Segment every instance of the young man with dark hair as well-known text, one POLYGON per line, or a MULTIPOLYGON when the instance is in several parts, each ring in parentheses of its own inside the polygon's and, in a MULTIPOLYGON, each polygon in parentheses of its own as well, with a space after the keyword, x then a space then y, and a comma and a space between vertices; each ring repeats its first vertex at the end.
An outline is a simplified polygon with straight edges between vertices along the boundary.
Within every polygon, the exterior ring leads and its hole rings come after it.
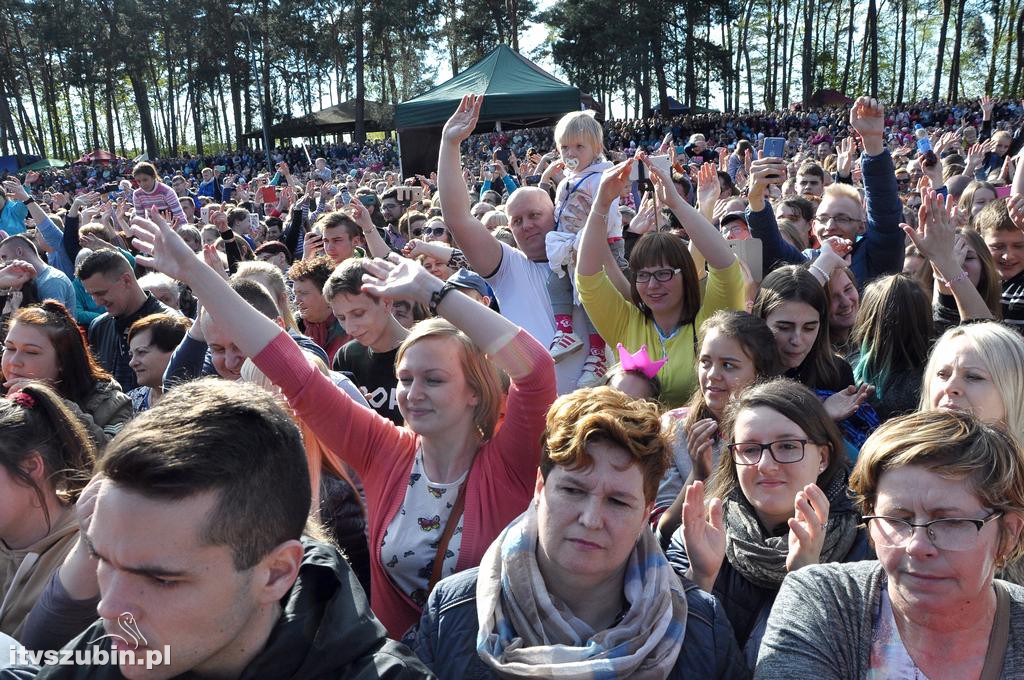
POLYGON ((362 277, 365 272, 362 259, 352 259, 340 265, 331 275, 323 287, 323 296, 336 318, 353 338, 333 356, 333 370, 347 373, 359 388, 372 408, 398 425, 404 424, 398 405, 395 364, 399 347, 409 333, 392 314, 391 299, 381 298, 362 292, 362 277))
POLYGON ((303 257, 307 259, 316 258, 320 249, 337 265, 357 254, 357 248, 365 244, 362 229, 352 218, 340 211, 333 211, 320 216, 315 223, 313 229, 308 233, 304 242, 303 257))
POLYGON ((138 386, 136 376, 130 365, 130 350, 126 332, 135 321, 151 314, 160 313, 177 314, 141 288, 129 262, 119 251, 103 249, 92 252, 77 266, 76 275, 82 282, 83 286, 96 303, 106 308, 106 312, 95 318, 89 325, 88 336, 91 347, 97 359, 114 377, 126 394, 138 386))
POLYGON ((296 313, 299 318, 299 329, 325 351, 328 357, 333 357, 337 352, 349 339, 346 331, 335 317, 323 294, 324 286, 334 269, 335 264, 329 256, 295 261, 288 271, 288 277, 293 283, 296 313))
POLYGON ((174 389, 156 406, 130 423, 108 447, 99 466, 92 517, 84 517, 81 539, 75 550, 84 561, 69 561, 62 567, 86 573, 93 567, 100 619, 64 647, 80 654, 102 650, 115 656, 111 665, 46 666, 39 677, 70 678, 154 678, 195 677, 260 678, 427 678, 430 674, 406 648, 386 638, 348 564, 334 547, 310 537, 316 530, 306 531, 311 502, 311 482, 300 431, 272 395, 255 385, 203 379, 174 389), (160 655, 159 664, 145 668, 160 655))
POLYGON ((293 262, 293 258, 286 245, 278 241, 271 240, 264 243, 253 252, 258 260, 271 263, 280 269, 282 274, 286 274, 293 262))

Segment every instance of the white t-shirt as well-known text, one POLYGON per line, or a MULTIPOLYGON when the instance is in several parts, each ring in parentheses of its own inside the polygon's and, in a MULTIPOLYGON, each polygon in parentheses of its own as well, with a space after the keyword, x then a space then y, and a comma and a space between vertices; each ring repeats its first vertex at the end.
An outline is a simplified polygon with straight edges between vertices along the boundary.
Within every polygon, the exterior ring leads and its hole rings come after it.
MULTIPOLYGON (((544 347, 549 347, 555 331, 554 317, 547 286, 547 280, 551 270, 547 263, 530 261, 521 251, 501 242, 502 255, 501 262, 497 270, 487 281, 494 292, 503 316, 529 333, 544 347)), ((584 333, 583 341, 585 348, 564 359, 555 366, 559 395, 574 391, 589 349, 589 343, 584 333)), ((585 328, 582 307, 578 305, 574 307, 574 328, 585 328)))
MULTIPOLYGON (((427 589, 432 572, 440 538, 445 529, 461 485, 465 482, 468 472, 455 482, 446 484, 434 483, 426 475, 420 450, 415 458, 402 506, 385 532, 380 549, 381 559, 392 581, 421 607, 429 594, 427 589)), ((454 574, 458 557, 463 529, 463 514, 459 518, 446 550, 441 573, 442 578, 454 574)))

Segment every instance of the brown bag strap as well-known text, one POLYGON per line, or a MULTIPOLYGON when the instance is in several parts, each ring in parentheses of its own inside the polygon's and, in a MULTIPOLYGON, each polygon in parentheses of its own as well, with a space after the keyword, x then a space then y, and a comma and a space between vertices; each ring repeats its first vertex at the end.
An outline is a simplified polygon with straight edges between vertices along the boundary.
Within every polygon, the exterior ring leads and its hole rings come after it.
POLYGON ((465 502, 466 489, 468 485, 468 478, 460 487, 458 494, 439 540, 432 571, 428 586, 428 592, 432 591, 437 582, 441 579, 441 574, 445 557, 449 543, 463 513, 465 502))
POLYGON ((995 581, 994 585, 997 598, 997 605, 984 666, 979 680, 999 680, 1002 676, 1005 656, 1008 644, 1010 613, 1010 599, 1008 591, 999 581, 995 581))

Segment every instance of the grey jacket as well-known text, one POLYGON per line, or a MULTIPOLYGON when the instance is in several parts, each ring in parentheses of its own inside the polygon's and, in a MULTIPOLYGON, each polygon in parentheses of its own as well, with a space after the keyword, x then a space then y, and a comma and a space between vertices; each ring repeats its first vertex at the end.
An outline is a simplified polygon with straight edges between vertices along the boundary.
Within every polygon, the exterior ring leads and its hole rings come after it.
MULTIPOLYGON (((855 563, 813 565, 787 575, 768 620, 767 629, 761 645, 754 677, 766 679, 786 678, 790 680, 852 680, 867 677, 874 623, 886 577, 878 561, 864 561, 855 563)), ((1010 594, 1010 630, 1002 678, 1024 678, 1024 588, 1003 582, 1010 594)))

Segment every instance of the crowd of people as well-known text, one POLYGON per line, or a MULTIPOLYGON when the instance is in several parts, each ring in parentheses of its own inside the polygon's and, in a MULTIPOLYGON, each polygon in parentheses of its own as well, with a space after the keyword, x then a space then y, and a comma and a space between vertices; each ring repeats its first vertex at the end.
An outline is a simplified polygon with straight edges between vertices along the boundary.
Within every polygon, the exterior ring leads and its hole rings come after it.
POLYGON ((0 677, 463 678, 1010 678, 1024 670, 1024 106, 992 101, 892 109, 867 96, 839 109, 752 116, 709 114, 602 124, 587 112, 568 113, 551 129, 475 135, 483 98, 469 94, 443 128, 436 172, 402 178, 388 143, 278 149, 272 173, 251 153, 84 168, 3 180, 0 219, 0 314, 4 337, 0 407, 0 643, 0 677))

